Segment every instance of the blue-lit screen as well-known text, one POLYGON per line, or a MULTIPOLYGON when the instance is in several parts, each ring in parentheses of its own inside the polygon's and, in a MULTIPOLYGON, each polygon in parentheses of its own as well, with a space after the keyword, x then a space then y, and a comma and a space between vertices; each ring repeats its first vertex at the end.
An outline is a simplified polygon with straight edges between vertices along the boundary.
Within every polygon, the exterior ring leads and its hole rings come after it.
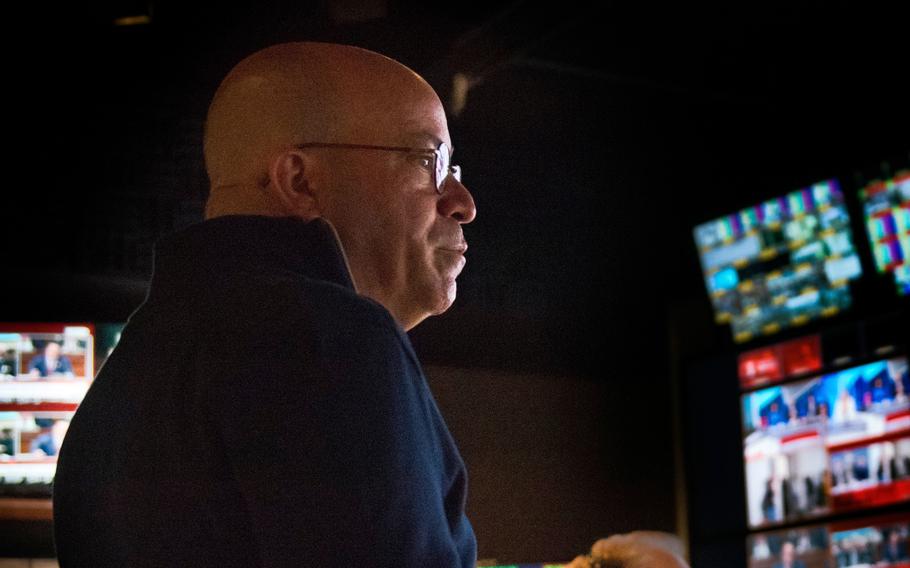
POLYGON ((698 226, 693 230, 707 286, 718 323, 731 325, 736 342, 745 342, 757 336, 771 334, 788 327, 803 324, 815 318, 833 315, 850 307, 852 301, 848 282, 861 276, 862 270, 855 248, 844 198, 837 180, 830 179, 698 226))
POLYGON ((755 528, 847 511, 866 509, 910 500, 910 378, 906 356, 850 368, 808 379, 754 391, 742 396, 743 443, 749 526, 755 528))

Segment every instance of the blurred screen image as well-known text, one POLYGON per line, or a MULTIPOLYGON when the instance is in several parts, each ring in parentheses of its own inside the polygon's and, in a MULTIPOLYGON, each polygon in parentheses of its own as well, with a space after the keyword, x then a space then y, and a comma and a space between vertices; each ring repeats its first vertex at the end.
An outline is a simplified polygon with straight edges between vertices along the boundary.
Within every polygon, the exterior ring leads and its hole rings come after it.
POLYGON ((86 324, 21 323, 17 324, 0 324, 0 453, 0 496, 49 497, 60 446, 74 412, 85 395, 93 378, 95 357, 94 326, 86 324))
POLYGON ((741 388, 745 389, 752 388, 811 372, 819 371, 822 367, 821 339, 818 334, 797 339, 742 353, 738 358, 738 374, 741 388))
POLYGON ((747 545, 748 568, 802 568, 827 567, 831 566, 829 554, 829 533, 826 526, 813 526, 803 528, 763 533, 750 536, 747 545))
POLYGON ((874 181, 862 189, 859 194, 864 210, 866 231, 871 245, 876 268, 881 273, 890 272, 894 274, 898 292, 903 295, 910 295, 910 172, 905 171, 889 179, 874 181))
POLYGON ((849 510, 868 508, 910 500, 910 459, 904 460, 910 448, 910 407, 906 393, 910 385, 906 357, 901 357, 858 366, 804 380, 766 388, 743 395, 742 406, 748 521, 750 527, 762 527, 849 510))
POLYGON ((748 568, 877 568, 881 567, 902 568, 910 567, 910 528, 904 514, 904 520, 888 519, 869 519, 826 525, 816 525, 786 530, 765 532, 748 536, 747 543, 748 568))
POLYGON ((831 449, 831 491, 833 505, 839 510, 855 509, 910 500, 910 436, 861 446, 831 449))
POLYGON ((848 283, 862 275, 862 268, 854 246, 849 216, 837 180, 831 179, 695 227, 694 234, 708 291, 713 303, 716 321, 721 324, 730 323, 735 342, 743 342, 821 317, 832 316, 852 306, 852 299, 848 283))

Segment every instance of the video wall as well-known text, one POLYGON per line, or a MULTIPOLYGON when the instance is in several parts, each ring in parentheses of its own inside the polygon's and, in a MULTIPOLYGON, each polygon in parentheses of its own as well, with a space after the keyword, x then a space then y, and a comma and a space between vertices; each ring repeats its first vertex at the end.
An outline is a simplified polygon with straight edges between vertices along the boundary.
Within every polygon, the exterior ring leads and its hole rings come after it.
POLYGON ((717 324, 729 325, 734 343, 756 342, 757 346, 736 351, 741 417, 742 459, 749 565, 753 567, 910 566, 908 536, 910 517, 910 392, 908 356, 910 329, 903 297, 910 296, 910 170, 894 173, 886 165, 881 179, 851 186, 848 193, 838 179, 827 179, 696 226, 693 230, 705 284, 717 324), (811 333, 793 339, 795 328, 857 308, 863 309, 858 317, 815 326, 811 333), (768 345, 766 337, 788 330, 791 339, 768 345), (868 520, 896 510, 906 511, 884 522, 868 520))
POLYGON ((821 317, 834 315, 852 306, 852 299, 848 283, 862 275, 862 267, 854 245, 849 216, 840 186, 836 179, 829 179, 695 227, 694 233, 707 288, 712 300, 717 323, 730 323, 735 341, 743 342, 821 317))

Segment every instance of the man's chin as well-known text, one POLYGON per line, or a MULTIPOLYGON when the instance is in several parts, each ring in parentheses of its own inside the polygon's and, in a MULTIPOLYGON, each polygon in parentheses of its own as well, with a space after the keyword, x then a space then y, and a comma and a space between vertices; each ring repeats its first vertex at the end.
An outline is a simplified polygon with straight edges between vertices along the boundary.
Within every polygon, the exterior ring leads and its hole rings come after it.
POLYGON ((455 301, 457 293, 457 283, 453 280, 442 289, 438 291, 431 305, 433 306, 429 311, 430 316, 435 316, 443 314, 451 308, 455 301))

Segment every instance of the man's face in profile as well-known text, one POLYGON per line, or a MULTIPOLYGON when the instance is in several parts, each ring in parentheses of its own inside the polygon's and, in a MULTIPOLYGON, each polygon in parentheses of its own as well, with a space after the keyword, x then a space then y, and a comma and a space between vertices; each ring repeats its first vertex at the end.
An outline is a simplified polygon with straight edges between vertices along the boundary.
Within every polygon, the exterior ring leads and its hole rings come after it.
POLYGON ((471 222, 477 211, 468 189, 449 176, 437 193, 433 152, 442 144, 453 149, 442 104, 431 86, 410 69, 384 56, 350 47, 321 44, 288 44, 259 52, 236 66, 218 89, 207 118, 204 149, 212 190, 206 210, 209 217, 231 214, 291 215, 306 220, 322 217, 337 229, 357 292, 382 304, 404 329, 410 329, 428 316, 446 311, 456 298, 456 278, 465 264, 466 243, 460 225, 471 222))
MULTIPOLYGON (((434 160, 430 154, 371 151, 337 153, 332 159, 345 160, 342 172, 331 203, 325 214, 338 230, 360 291, 388 307, 406 330, 431 315, 442 313, 452 305, 456 296, 456 279, 465 264, 464 252, 466 247, 461 225, 472 221, 476 213, 473 199, 468 190, 451 176, 446 179, 440 195, 434 183, 434 160)), ((377 144, 434 150, 442 141, 448 148, 452 147, 443 108, 434 93, 428 89, 408 92, 384 121, 386 126, 381 132, 366 132, 356 135, 377 144)))

